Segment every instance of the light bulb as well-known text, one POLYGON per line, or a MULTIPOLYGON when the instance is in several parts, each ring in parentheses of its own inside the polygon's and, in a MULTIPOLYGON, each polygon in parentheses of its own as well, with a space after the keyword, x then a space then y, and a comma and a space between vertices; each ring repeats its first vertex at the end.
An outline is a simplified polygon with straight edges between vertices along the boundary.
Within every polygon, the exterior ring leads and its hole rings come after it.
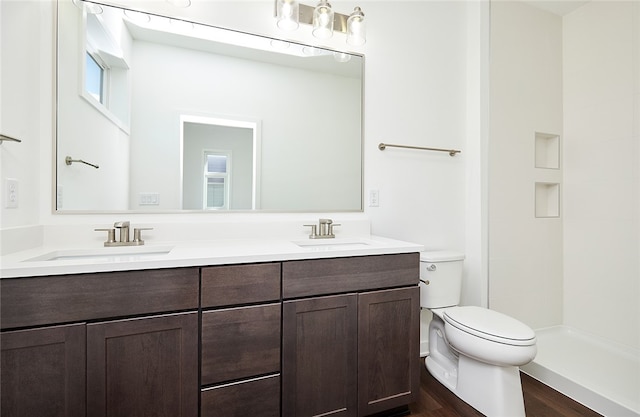
POLYGON ((319 4, 316 7, 313 14, 313 28, 312 33, 316 38, 325 39, 331 38, 333 34, 334 18, 334 12, 327 0, 321 0, 319 4))
POLYGON ((366 30, 364 18, 364 14, 360 8, 356 6, 353 12, 347 20, 347 43, 351 45, 358 46, 365 44, 366 40, 366 30))
POLYGON ((299 3, 295 0, 278 0, 277 5, 277 25, 280 29, 289 31, 297 29, 299 25, 299 3))

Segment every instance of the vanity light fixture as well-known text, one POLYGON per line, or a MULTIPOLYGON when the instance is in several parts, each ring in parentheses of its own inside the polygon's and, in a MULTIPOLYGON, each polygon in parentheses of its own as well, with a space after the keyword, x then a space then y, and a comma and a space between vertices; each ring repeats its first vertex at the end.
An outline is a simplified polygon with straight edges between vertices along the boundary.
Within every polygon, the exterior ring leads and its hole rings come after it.
POLYGON ((299 25, 299 4, 297 0, 277 0, 276 7, 277 26, 281 29, 289 31, 297 29, 299 25))
POLYGON ((334 16, 335 14, 331 6, 327 0, 321 0, 314 10, 313 15, 313 28, 312 33, 316 38, 323 39, 331 38, 333 34, 334 24, 334 16))
POLYGON ((349 15, 340 14, 335 12, 328 0, 320 0, 318 4, 314 7, 299 3, 297 0, 276 0, 276 11, 277 25, 280 29, 289 31, 298 29, 300 23, 313 26, 312 33, 316 38, 323 39, 327 39, 332 37, 334 31, 338 31, 347 35, 347 43, 351 45, 358 46, 363 45, 366 41, 366 35, 364 13, 360 7, 355 7, 353 12, 349 15))
POLYGON ((346 42, 351 45, 358 46, 365 44, 366 40, 366 28, 364 22, 364 14, 359 6, 355 8, 353 12, 347 20, 347 38, 346 42))

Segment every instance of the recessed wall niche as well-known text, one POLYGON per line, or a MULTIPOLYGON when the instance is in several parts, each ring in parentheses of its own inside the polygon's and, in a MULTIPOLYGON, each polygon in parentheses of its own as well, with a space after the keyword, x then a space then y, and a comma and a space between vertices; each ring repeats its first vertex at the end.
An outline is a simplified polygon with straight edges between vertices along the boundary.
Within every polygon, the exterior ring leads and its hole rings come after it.
POLYGON ((560 183, 553 183, 535 182, 535 218, 541 218, 560 217, 560 183))
POLYGON ((560 169, 560 135, 535 132, 535 167, 537 168, 560 169))

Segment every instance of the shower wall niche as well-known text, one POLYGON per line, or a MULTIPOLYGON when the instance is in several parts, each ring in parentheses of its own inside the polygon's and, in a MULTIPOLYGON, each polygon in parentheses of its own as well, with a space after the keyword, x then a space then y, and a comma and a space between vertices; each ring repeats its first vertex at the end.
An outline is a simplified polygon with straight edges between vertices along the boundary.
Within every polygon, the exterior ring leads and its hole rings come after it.
POLYGON ((560 184, 559 180, 561 176, 560 167, 560 135, 554 134, 535 132, 534 137, 534 167, 536 171, 535 194, 535 218, 547 218, 560 217, 560 184))
POLYGON ((560 217, 560 183, 549 183, 535 182, 535 218, 541 218, 560 217))
POLYGON ((537 168, 560 169, 560 136, 556 134, 551 134, 535 132, 534 139, 535 137, 535 167, 537 168))

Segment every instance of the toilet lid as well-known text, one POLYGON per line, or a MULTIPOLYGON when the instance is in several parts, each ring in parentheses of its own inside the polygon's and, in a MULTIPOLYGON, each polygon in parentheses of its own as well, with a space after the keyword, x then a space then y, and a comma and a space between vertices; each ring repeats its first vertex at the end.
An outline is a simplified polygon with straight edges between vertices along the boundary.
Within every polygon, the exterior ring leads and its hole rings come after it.
POLYGON ((519 321, 511 317, 495 311, 480 307, 472 306, 465 306, 461 307, 452 307, 444 310, 443 319, 449 324, 461 330, 479 337, 501 343, 521 346, 534 344, 536 338, 535 333, 530 327, 519 321))
POLYGON ((441 262, 460 261, 465 259, 465 255, 461 253, 457 252, 449 251, 424 251, 420 253, 420 260, 423 262, 441 262))

